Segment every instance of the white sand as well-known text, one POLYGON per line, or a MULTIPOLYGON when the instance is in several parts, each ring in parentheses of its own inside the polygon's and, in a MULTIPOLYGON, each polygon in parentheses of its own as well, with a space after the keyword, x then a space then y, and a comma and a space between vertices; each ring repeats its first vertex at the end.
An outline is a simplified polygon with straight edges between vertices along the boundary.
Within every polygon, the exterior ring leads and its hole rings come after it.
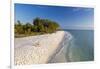
POLYGON ((15 64, 18 65, 22 65, 26 64, 26 65, 30 64, 34 64, 49 63, 47 62, 51 59, 52 55, 54 55, 55 52, 57 52, 58 47, 60 51, 61 46, 59 45, 62 41, 64 39, 65 33, 64 31, 57 31, 56 33, 50 34, 40 35, 27 37, 21 38, 15 38, 15 49, 13 50, 15 50, 14 54, 15 52, 14 56, 15 64))

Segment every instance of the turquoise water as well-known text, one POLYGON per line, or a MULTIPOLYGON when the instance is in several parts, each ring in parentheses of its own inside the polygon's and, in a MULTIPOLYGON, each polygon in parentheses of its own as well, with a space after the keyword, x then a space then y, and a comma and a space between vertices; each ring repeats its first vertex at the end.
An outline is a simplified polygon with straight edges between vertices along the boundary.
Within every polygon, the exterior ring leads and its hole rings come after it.
POLYGON ((66 31, 70 32, 73 37, 73 39, 71 40, 67 50, 66 56, 66 60, 67 58, 69 62, 85 61, 93 61, 94 59, 94 31, 92 30, 66 30, 66 31))

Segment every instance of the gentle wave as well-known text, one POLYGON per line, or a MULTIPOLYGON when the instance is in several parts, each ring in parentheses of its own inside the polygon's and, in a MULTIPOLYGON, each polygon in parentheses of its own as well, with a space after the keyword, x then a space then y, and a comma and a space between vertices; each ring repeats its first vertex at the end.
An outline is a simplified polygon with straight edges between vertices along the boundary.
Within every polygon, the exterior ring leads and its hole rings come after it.
POLYGON ((50 59, 49 63, 55 63, 68 62, 70 61, 69 54, 69 50, 71 41, 73 40, 73 36, 68 32, 65 31, 65 35, 61 43, 60 42, 60 47, 61 47, 59 51, 60 52, 58 52, 54 55, 53 56, 51 60, 50 59))

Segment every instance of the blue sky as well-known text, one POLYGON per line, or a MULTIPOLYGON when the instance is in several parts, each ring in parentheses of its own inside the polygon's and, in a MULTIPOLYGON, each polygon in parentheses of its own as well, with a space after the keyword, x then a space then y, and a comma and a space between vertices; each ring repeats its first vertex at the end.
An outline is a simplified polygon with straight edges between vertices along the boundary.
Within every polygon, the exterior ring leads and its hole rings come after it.
POLYGON ((93 29, 94 15, 94 9, 92 8, 74 7, 73 7, 65 6, 67 7, 61 6, 48 6, 40 5, 24 4, 15 4, 15 23, 18 19, 19 20, 23 23, 27 23, 28 22, 32 23, 33 19, 37 17, 48 19, 53 20, 51 21, 55 21, 60 24, 61 28, 66 29, 93 29))

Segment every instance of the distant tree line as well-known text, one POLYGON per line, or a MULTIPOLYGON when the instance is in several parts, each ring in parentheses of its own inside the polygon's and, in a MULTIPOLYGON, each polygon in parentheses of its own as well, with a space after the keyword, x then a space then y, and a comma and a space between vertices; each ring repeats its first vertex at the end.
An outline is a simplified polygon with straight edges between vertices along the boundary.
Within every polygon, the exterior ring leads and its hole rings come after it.
POLYGON ((58 28, 59 30, 60 25, 59 27, 59 24, 54 21, 48 20, 50 19, 45 19, 35 18, 33 21, 33 23, 25 23, 27 24, 22 23, 18 20, 16 24, 15 22, 15 28, 14 26, 15 30, 14 28, 15 34, 15 35, 26 34, 36 34, 37 33, 38 34, 51 33, 55 32, 58 28))

